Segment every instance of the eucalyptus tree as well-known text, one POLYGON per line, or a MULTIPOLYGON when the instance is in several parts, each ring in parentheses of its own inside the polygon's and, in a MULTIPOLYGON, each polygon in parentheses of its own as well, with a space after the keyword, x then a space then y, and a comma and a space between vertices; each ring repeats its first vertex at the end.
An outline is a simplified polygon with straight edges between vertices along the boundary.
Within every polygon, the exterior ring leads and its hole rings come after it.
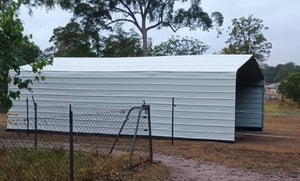
MULTIPOLYGON (((100 1, 92 0, 74 0, 74 17, 87 27, 86 30, 91 30, 91 32, 95 33, 103 28, 120 22, 133 24, 141 34, 142 38, 143 53, 144 57, 148 55, 147 47, 148 39, 148 31, 155 29, 159 29, 164 27, 169 28, 174 32, 178 31, 179 29, 186 28, 190 30, 195 30, 199 29, 203 31, 207 31, 211 29, 215 26, 221 26, 223 22, 223 15, 219 12, 214 12, 210 15, 201 8, 201 0, 104 0, 100 1)), ((97 37, 99 40, 99 36, 95 34, 95 43, 97 43, 97 37)))
POLYGON ((267 59, 270 55, 272 44, 269 42, 267 40, 263 33, 270 28, 263 26, 263 20, 255 18, 251 15, 246 18, 242 17, 238 19, 236 18, 232 20, 232 29, 230 26, 231 31, 228 39, 225 43, 229 45, 221 51, 226 54, 253 54, 256 59, 261 63, 267 59))

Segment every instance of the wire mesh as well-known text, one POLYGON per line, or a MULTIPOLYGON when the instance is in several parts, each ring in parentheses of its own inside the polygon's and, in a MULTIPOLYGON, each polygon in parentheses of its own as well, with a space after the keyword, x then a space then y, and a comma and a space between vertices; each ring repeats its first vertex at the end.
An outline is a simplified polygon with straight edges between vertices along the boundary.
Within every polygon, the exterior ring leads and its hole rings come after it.
MULTIPOLYGON (((75 180, 87 180, 111 177, 128 168, 129 159, 134 143, 134 151, 132 157, 131 166, 136 166, 149 160, 150 159, 149 124, 148 116, 145 110, 141 111, 140 123, 136 127, 140 109, 134 109, 128 114, 131 107, 127 106, 112 107, 106 106, 72 105, 73 121, 74 168, 74 176, 75 180), (137 127, 137 140, 133 142, 134 133, 137 127), (121 132, 120 131, 127 115, 128 119, 121 132), (118 140, 116 138, 119 132, 120 132, 118 140), (115 146, 113 147, 114 142, 116 142, 115 146)), ((4 154, 0 157, 13 160, 10 156, 17 155, 22 155, 19 162, 0 166, 0 170, 5 170, 9 169, 12 172, 0 174, 0 180, 18 180, 21 173, 24 174, 23 179, 34 180, 69 180, 69 175, 70 133, 70 114, 69 105, 64 106, 58 105, 54 106, 36 105, 36 116, 33 102, 26 103, 15 105, 9 110, 0 110, 0 148, 4 154), (48 175, 42 175, 46 169, 48 175), (37 157, 41 157, 40 161, 37 157), (41 177, 33 176, 37 175, 41 177)))

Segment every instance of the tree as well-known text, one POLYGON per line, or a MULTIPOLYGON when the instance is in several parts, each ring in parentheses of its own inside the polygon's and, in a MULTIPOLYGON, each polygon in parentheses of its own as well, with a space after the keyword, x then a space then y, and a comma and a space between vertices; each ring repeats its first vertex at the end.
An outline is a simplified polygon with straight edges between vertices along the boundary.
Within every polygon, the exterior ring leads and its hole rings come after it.
POLYGON ((34 62, 30 64, 32 68, 32 70, 36 75, 34 80, 43 80, 46 78, 41 75, 41 69, 48 64, 52 62, 51 57, 50 59, 42 57, 35 57, 38 55, 30 54, 31 55, 24 54, 24 50, 29 49, 37 52, 39 51, 38 47, 29 41, 30 37, 22 35, 23 27, 21 21, 17 16, 17 11, 20 7, 21 1, 16 2, 12 1, 0 1, 0 101, 3 108, 8 109, 12 106, 12 100, 18 98, 20 95, 20 91, 8 90, 8 85, 13 84, 20 89, 24 89, 31 90, 30 85, 34 81, 31 79, 27 79, 23 80, 20 76, 20 66, 25 64, 29 62, 34 62), (34 61, 33 58, 37 58, 34 61))
MULTIPOLYGON (((55 7, 55 5, 59 5, 62 9, 67 9, 71 7, 72 5, 72 1, 68 0, 19 0, 19 2, 28 7, 29 12, 31 15, 32 11, 31 8, 34 8, 38 6, 43 7, 45 7, 47 9, 51 9, 55 7)), ((3 1, 10 2, 15 1, 13 0, 5 0, 3 1)))
POLYGON ((132 30, 129 31, 131 32, 126 32, 119 27, 117 27, 116 32, 116 34, 112 34, 108 37, 103 39, 103 45, 102 56, 105 57, 131 57, 142 56, 143 54, 143 50, 141 46, 141 38, 137 33, 132 30))
POLYGON ((296 72, 300 73, 300 66, 295 64, 294 62, 289 62, 285 64, 279 64, 275 66, 270 66, 266 64, 263 65, 263 69, 262 70, 264 74, 265 80, 268 83, 281 82, 287 79, 289 75, 290 74, 296 72))
POLYGON ((262 71, 264 75, 265 82, 268 83, 275 83, 275 79, 277 72, 275 67, 274 66, 270 66, 267 64, 263 64, 262 71))
POLYGON ((179 39, 181 38, 178 35, 176 39, 173 35, 169 40, 158 45, 154 47, 152 54, 156 56, 169 55, 200 55, 204 53, 209 47, 210 46, 206 45, 202 42, 196 39, 186 37, 184 38, 179 39))
POLYGON ((70 22, 72 23, 68 23, 65 27, 59 27, 54 29, 53 31, 53 35, 50 39, 49 42, 54 42, 54 46, 51 47, 45 50, 48 52, 52 52, 54 56, 61 57, 97 57, 96 53, 92 51, 89 37, 82 29, 79 24, 75 22, 70 22))
MULTIPOLYGON (((106 27, 115 23, 122 22, 130 23, 134 25, 142 35, 143 49, 143 55, 147 57, 148 53, 147 49, 148 47, 148 31, 153 30, 151 29, 166 27, 171 29, 175 32, 182 28, 188 28, 192 30, 200 29, 204 31, 211 29, 214 25, 221 26, 223 22, 223 18, 222 14, 218 12, 213 12, 210 17, 208 13, 204 12, 200 6, 202 0, 123 0, 105 0, 101 1, 89 0, 75 0, 74 11, 74 17, 78 19, 88 29, 93 28, 91 32, 95 33, 100 30, 103 26, 106 27), (190 6, 187 8, 178 8, 177 10, 175 5, 182 2, 190 2, 190 6)), ((95 39, 100 37, 95 34, 95 39)))
POLYGON ((291 99, 295 102, 300 103, 300 73, 291 73, 287 79, 286 81, 281 82, 278 89, 280 93, 286 97, 286 98, 291 99))
POLYGON ((229 35, 229 39, 225 43, 229 45, 221 51, 225 54, 253 54, 256 59, 261 63, 267 59, 270 55, 270 51, 272 47, 272 43, 268 42, 264 35, 263 36, 264 31, 268 30, 268 27, 266 27, 262 24, 263 20, 255 18, 251 15, 246 18, 244 17, 237 19, 236 18, 232 20, 232 29, 229 35))
POLYGON ((277 72, 277 73, 275 77, 275 81, 277 82, 281 82, 287 79, 290 74, 295 72, 299 72, 300 74, 300 66, 297 65, 293 62, 289 62, 285 64, 280 64, 276 66, 277 72))
POLYGON ((30 40, 31 36, 29 36, 28 40, 26 37, 24 40, 25 42, 19 48, 20 55, 26 62, 23 64, 27 64, 34 63, 35 59, 40 56, 43 56, 43 52, 32 42, 30 40))

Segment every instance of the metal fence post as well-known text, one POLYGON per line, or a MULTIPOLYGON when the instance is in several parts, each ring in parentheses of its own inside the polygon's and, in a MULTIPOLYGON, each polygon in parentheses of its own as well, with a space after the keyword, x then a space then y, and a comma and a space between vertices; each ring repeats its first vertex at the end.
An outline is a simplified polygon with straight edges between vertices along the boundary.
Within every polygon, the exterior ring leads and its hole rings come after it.
POLYGON ((34 144, 35 142, 35 149, 37 149, 37 103, 34 102, 34 116, 35 114, 34 118, 35 122, 35 127, 34 131, 35 137, 34 144))
POLYGON ((69 117, 70 125, 69 123, 70 129, 69 133, 70 149, 70 154, 69 152, 70 158, 70 181, 73 181, 74 180, 73 173, 74 172, 73 167, 74 166, 73 159, 73 153, 74 155, 73 150, 74 152, 73 148, 74 150, 73 143, 73 114, 71 105, 70 103, 69 110, 69 117))
POLYGON ((26 103, 27 113, 26 111, 27 115, 26 119, 27 123, 27 135, 29 135, 29 107, 28 96, 26 99, 26 103))
POLYGON ((171 134, 172 145, 174 145, 174 107, 176 107, 176 105, 174 103, 174 97, 172 97, 172 125, 171 132, 172 136, 171 134))
POLYGON ((149 149, 150 153, 150 162, 153 162, 153 156, 152 141, 152 137, 151 122, 151 118, 150 109, 150 105, 147 105, 147 108, 148 112, 147 110, 148 116, 147 114, 148 118, 148 122, 149 136, 149 148, 150 150, 149 149))
POLYGON ((140 120, 141 118, 141 114, 144 109, 143 106, 139 111, 137 122, 135 131, 132 144, 131 149, 129 160, 128 164, 128 168, 130 168, 132 164, 132 159, 135 145, 136 141, 137 134, 140 120))

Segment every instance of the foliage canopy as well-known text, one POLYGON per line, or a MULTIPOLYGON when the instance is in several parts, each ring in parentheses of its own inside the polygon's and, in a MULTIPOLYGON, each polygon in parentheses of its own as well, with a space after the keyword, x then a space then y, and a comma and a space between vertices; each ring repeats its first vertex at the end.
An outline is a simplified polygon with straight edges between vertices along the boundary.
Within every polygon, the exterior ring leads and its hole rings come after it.
POLYGON ((261 63, 267 59, 270 55, 272 44, 269 42, 267 40, 263 34, 268 28, 263 25, 263 20, 255 18, 251 15, 246 18, 242 17, 238 19, 236 18, 232 20, 232 26, 231 31, 228 39, 225 43, 229 45, 222 50, 222 53, 227 54, 253 54, 256 59, 261 63))
POLYGON ((50 47, 45 51, 52 52, 53 52, 53 55, 57 57, 96 57, 97 55, 93 51, 91 48, 91 45, 89 37, 82 29, 79 24, 75 22, 70 22, 72 23, 68 23, 65 27, 60 27, 56 28, 53 30, 53 34, 49 41, 54 43, 54 46, 50 47))
POLYGON ((278 89, 280 93, 286 97, 286 98, 291 99, 295 102, 300 103, 300 73, 291 73, 288 77, 286 81, 281 82, 278 89))
POLYGON ((116 34, 111 34, 110 36, 103 38, 103 45, 102 56, 105 57, 131 57, 142 56, 143 54, 143 50, 141 46, 141 38, 137 33, 132 30, 128 32, 126 32, 119 27, 117 27, 116 32, 116 34))
POLYGON ((290 73, 292 73, 296 72, 300 73, 300 66, 295 64, 294 62, 289 62, 285 64, 279 64, 275 66, 270 66, 266 64, 264 64, 262 71, 263 71, 265 79, 265 82, 270 83, 281 82, 287 79, 290 73))
POLYGON ((38 55, 39 49, 34 43, 30 42, 30 37, 23 35, 23 27, 21 21, 17 15, 17 11, 20 7, 21 1, 16 2, 12 1, 1 1, 0 4, 0 87, 0 102, 3 108, 8 109, 12 106, 12 100, 18 98, 20 94, 20 89, 26 89, 31 91, 30 85, 34 81, 31 79, 24 79, 20 78, 20 66, 29 63, 32 68, 32 70, 36 75, 34 80, 43 80, 46 78, 40 74, 42 74, 41 69, 48 64, 52 62, 51 58, 49 59, 38 55), (7 90, 9 84, 15 85, 18 89, 7 90))
POLYGON ((151 53, 152 55, 157 56, 162 56, 181 55, 200 55, 204 53, 209 47, 210 46, 206 45, 202 42, 196 39, 192 38, 185 37, 180 39, 179 35, 175 38, 173 35, 169 40, 158 45, 154 47, 151 53))

